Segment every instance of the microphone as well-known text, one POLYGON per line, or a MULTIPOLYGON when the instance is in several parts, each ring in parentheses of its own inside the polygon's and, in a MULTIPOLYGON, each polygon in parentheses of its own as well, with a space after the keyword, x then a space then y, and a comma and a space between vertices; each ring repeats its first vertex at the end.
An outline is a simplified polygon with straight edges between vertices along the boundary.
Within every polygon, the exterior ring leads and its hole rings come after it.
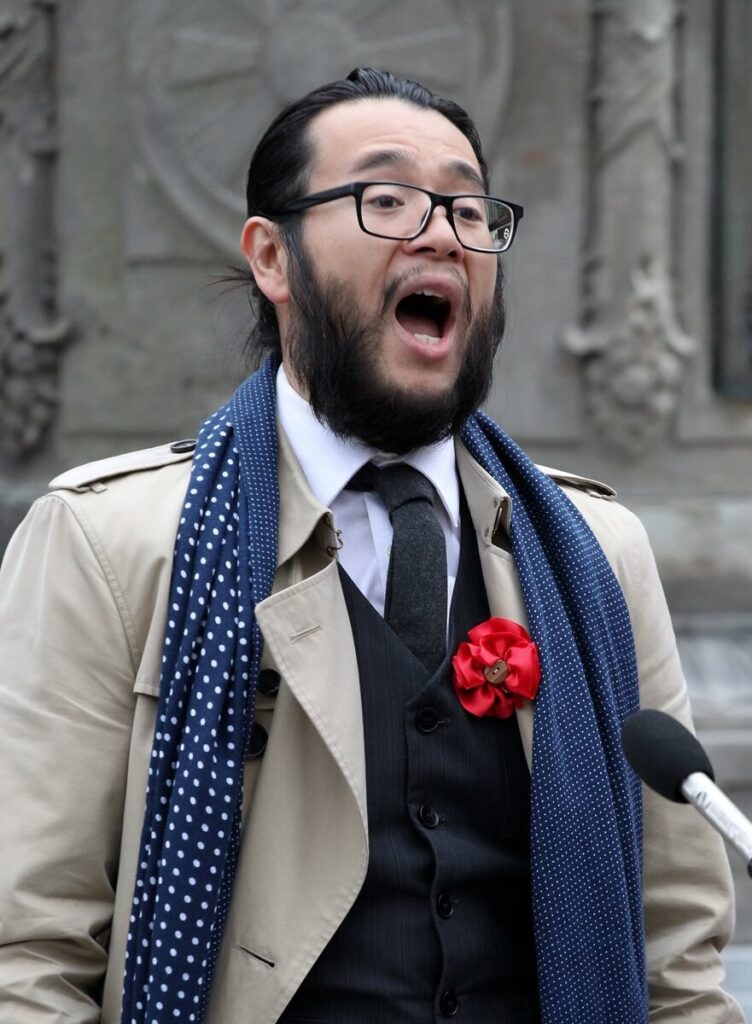
POLYGON ((715 784, 712 766, 706 752, 695 736, 679 722, 664 712, 652 709, 644 709, 631 716, 623 724, 621 737, 624 754, 636 774, 652 789, 664 798, 681 803, 691 803, 706 819, 745 859, 748 873, 752 878, 752 823, 715 784))

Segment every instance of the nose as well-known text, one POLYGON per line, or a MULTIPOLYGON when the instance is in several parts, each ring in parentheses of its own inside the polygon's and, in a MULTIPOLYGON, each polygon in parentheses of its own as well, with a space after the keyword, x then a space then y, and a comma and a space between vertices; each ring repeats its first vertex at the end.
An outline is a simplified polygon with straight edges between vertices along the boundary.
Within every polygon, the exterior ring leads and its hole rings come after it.
POLYGON ((446 210, 440 206, 436 206, 432 211, 421 233, 415 238, 404 243, 411 253, 433 254, 442 258, 451 258, 456 260, 462 257, 463 249, 448 218, 446 210))

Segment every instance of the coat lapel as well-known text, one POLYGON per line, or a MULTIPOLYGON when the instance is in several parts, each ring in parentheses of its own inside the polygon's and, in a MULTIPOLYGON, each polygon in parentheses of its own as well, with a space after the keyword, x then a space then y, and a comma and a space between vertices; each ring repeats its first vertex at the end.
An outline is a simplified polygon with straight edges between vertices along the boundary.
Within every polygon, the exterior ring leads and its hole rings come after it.
POLYGON ((335 762, 347 782, 361 818, 363 828, 367 831, 364 749, 361 704, 356 656, 349 619, 335 561, 331 560, 318 574, 273 595, 257 607, 257 616, 269 651, 292 695, 315 727, 321 742, 335 762))

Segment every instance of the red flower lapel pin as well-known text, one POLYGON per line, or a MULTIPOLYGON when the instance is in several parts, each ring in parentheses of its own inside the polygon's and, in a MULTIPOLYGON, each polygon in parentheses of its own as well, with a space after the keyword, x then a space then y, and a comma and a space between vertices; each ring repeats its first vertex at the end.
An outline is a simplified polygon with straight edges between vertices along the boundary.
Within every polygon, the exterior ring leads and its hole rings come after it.
POLYGON ((512 620, 494 617, 469 630, 468 640, 460 644, 452 660, 454 688, 460 702, 469 713, 479 717, 486 716, 506 719, 527 700, 533 700, 537 694, 541 675, 537 646, 523 627, 512 620))

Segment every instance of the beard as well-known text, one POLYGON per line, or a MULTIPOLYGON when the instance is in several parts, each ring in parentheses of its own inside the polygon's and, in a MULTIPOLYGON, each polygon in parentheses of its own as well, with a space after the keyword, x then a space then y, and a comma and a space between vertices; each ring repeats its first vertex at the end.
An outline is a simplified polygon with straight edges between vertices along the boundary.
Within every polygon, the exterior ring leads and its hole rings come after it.
POLYGON ((381 311, 371 318, 359 314, 354 293, 339 281, 318 282, 303 245, 293 245, 290 254, 290 281, 293 315, 288 336, 287 355, 294 378, 306 393, 314 415, 340 438, 354 438, 383 452, 403 455, 416 448, 431 445, 460 433, 464 424, 488 396, 492 383, 494 358, 502 339, 505 321, 502 272, 499 264, 493 301, 474 315, 466 285, 462 311, 458 318, 456 343, 464 347, 455 382, 438 394, 417 394, 386 378, 380 364, 380 338, 390 327, 390 306, 399 287, 411 275, 409 271, 387 287, 381 311))

